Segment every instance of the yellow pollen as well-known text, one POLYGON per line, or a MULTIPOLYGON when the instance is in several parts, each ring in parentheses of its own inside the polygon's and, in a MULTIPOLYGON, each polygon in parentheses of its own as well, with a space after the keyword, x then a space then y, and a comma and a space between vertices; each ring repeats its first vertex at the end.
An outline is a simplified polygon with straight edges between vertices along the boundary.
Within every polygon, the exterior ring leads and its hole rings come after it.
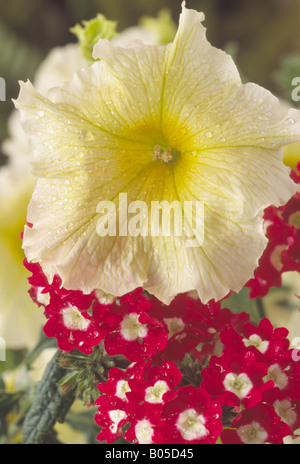
POLYGON ((266 376, 268 380, 270 380, 274 381, 275 385, 276 383, 276 375, 272 374, 274 373, 268 372, 267 376, 266 376))
POLYGON ((160 147, 159 145, 155 145, 154 149, 154 153, 152 154, 153 160, 153 161, 158 160, 160 160, 167 163, 173 160, 173 156, 172 149, 170 148, 165 149, 160 147))
POLYGON ((249 429, 248 435, 247 433, 249 440, 250 438, 250 440, 255 438, 257 434, 257 432, 254 428, 250 430, 249 429))
POLYGON ((187 423, 186 423, 188 428, 191 428, 196 424, 196 420, 194 419, 188 419, 187 423))
POLYGON ((232 384, 233 388, 237 390, 240 390, 242 386, 242 383, 237 380, 235 380, 232 384))

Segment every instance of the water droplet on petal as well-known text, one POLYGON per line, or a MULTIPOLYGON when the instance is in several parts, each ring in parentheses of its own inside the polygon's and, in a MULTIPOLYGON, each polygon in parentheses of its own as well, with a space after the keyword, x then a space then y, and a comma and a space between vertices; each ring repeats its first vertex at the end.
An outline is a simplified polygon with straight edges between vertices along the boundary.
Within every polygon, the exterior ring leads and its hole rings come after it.
POLYGON ((92 132, 91 132, 87 130, 83 129, 78 132, 78 137, 80 140, 89 141, 93 140, 94 136, 93 136, 92 132))

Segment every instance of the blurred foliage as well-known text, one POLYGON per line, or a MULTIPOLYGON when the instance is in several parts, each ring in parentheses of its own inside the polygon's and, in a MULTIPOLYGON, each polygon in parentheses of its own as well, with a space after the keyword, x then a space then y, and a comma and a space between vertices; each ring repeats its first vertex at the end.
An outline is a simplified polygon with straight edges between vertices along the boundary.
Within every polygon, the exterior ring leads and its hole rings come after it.
POLYGON ((93 55, 93 49, 96 44, 100 39, 104 39, 111 40, 116 34, 116 29, 117 23, 114 21, 108 20, 101 14, 97 14, 97 16, 87 21, 83 21, 82 24, 77 24, 69 30, 76 35, 80 45, 79 45, 81 53, 91 64, 94 62, 93 55))
MULTIPOLYGON (((38 64, 54 46, 62 45, 76 40, 69 29, 77 23, 95 17, 97 13, 102 13, 109 19, 117 21, 119 33, 125 28, 137 24, 143 16, 157 16, 160 10, 166 8, 170 9, 177 24, 181 8, 181 0, 126 0, 32 0, 0 0, 0 40, 1 44, 0 65, 0 76, 6 80, 7 88, 7 102, 0 102, 0 143, 7 134, 7 118, 13 107, 11 99, 18 96, 18 80, 32 79, 38 64)), ((206 15, 206 24, 209 40, 217 47, 226 48, 228 44, 234 44, 235 58, 242 73, 249 80, 262 85, 285 99, 287 91, 274 77, 274 73, 279 69, 287 55, 300 53, 300 30, 298 26, 300 18, 300 0, 187 0, 187 7, 204 11, 206 15)))
POLYGON ((291 85, 295 77, 299 77, 296 85, 299 85, 300 77, 300 53, 287 55, 281 61, 279 69, 274 72, 274 82, 276 82, 288 102, 297 106, 297 102, 293 101, 291 89, 291 85))
POLYGON ((175 23, 173 19, 170 14, 170 10, 164 8, 164 9, 160 10, 156 19, 150 16, 144 16, 140 18, 140 22, 141 26, 154 31, 159 34, 161 44, 165 45, 171 42, 174 38, 176 34, 177 28, 175 23))

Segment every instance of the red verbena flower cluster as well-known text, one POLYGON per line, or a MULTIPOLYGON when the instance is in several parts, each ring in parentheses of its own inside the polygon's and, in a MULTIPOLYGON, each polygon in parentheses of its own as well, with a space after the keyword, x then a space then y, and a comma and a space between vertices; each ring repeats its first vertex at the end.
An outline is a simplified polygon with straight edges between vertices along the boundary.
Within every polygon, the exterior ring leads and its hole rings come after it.
POLYGON ((54 277, 53 281, 50 285, 46 277, 43 272, 41 266, 37 263, 29 263, 26 259, 23 264, 33 275, 28 279, 31 286, 29 292, 32 299, 40 306, 44 307, 45 314, 47 321, 44 327, 44 333, 49 337, 56 337, 58 346, 62 351, 70 351, 76 348, 87 354, 91 354, 93 346, 97 345, 102 341, 101 333, 89 313, 90 308, 94 298, 93 294, 89 295, 85 295, 79 291, 72 291, 64 289, 61 285, 61 279, 57 276, 54 277))
POLYGON ((184 364, 167 362, 157 365, 151 360, 146 363, 134 363, 125 372, 118 369, 111 369, 108 382, 100 384, 98 388, 102 394, 97 401, 98 409, 95 420, 102 429, 98 436, 98 440, 105 440, 110 443, 123 436, 123 427, 127 428, 124 438, 133 442, 165 444, 182 443, 215 443, 220 436, 221 443, 258 444, 268 443, 277 444, 283 443, 284 437, 291 435, 300 427, 300 393, 298 388, 300 377, 300 365, 294 355, 294 349, 289 348, 288 334, 286 329, 280 328, 274 330, 268 319, 263 319, 258 327, 244 320, 242 324, 233 324, 231 319, 224 328, 215 332, 215 337, 222 347, 220 356, 213 355, 209 357, 208 365, 201 370, 201 378, 198 385, 182 385, 182 373, 180 369, 184 364))
POLYGON ((221 416, 222 410, 218 404, 202 387, 186 386, 176 388, 181 379, 181 372, 173 362, 166 362, 158 366, 154 366, 150 363, 136 363, 124 372, 117 369, 111 369, 108 382, 99 384, 98 388, 103 394, 96 402, 98 409, 95 420, 103 428, 98 436, 98 440, 104 440, 110 443, 123 436, 122 428, 126 423, 129 427, 125 434, 125 438, 130 441, 141 444, 157 443, 161 444, 184 443, 215 443, 222 430, 221 416))
POLYGON ((282 443, 285 436, 292 435, 300 426, 300 364, 287 338, 289 332, 283 328, 274 328, 268 319, 263 319, 258 326, 253 325, 246 313, 235 314, 215 301, 205 305, 191 295, 178 295, 170 305, 166 306, 153 297, 146 297, 141 288, 117 299, 94 292, 89 295, 64 289, 57 275, 49 285, 39 264, 24 263, 32 273, 30 293, 35 301, 44 308, 47 319, 44 329, 45 335, 57 337, 58 346, 65 351, 76 349, 88 354, 103 340, 106 352, 110 355, 124 355, 132 364, 125 370, 114 368, 110 370, 108 381, 98 385, 101 394, 96 403, 98 407, 96 422, 101 428, 98 439, 111 443, 123 436, 131 442, 164 444, 181 443, 215 443, 219 439, 224 443, 282 443), (189 377, 186 372, 185 357, 187 353, 191 354, 200 371, 199 381, 188 381, 189 377))
MULTIPOLYGON (((300 191, 298 191, 289 201, 286 205, 278 208, 271 206, 265 210, 264 220, 265 232, 268 239, 268 244, 263 254, 260 259, 258 268, 256 270, 253 278, 246 285, 250 288, 250 298, 262 297, 266 295, 271 287, 280 287, 282 282, 281 277, 283 272, 292 271, 296 271, 300 272, 300 191)), ((300 184, 300 162, 296 171, 292 171, 291 176, 296 183, 300 184)))
POLYGON ((294 433, 300 425, 300 395, 298 387, 300 379, 300 365, 293 355, 295 350, 289 348, 288 331, 283 328, 274 329, 268 319, 263 319, 257 327, 249 322, 249 315, 245 313, 236 314, 214 302, 204 305, 190 295, 179 295, 169 306, 165 306, 155 298, 146 298, 140 289, 117 299, 110 299, 95 292, 89 295, 64 289, 58 276, 49 285, 39 264, 24 263, 32 273, 30 293, 35 301, 44 308, 47 319, 44 329, 46 335, 56 337, 59 348, 68 352, 76 348, 88 354, 103 340, 108 355, 124 355, 132 364, 126 371, 116 368, 110 369, 108 381, 99 385, 99 389, 102 394, 97 401, 98 409, 95 420, 102 429, 97 437, 110 443, 121 437, 126 424, 125 438, 135 443, 216 443, 219 437, 225 443, 282 443, 283 438, 294 433), (184 368, 184 356, 190 352, 201 368, 201 377, 198 384, 187 385, 183 380, 184 368), (230 428, 224 427, 222 421, 229 410, 231 419, 230 428))
POLYGON ((283 438, 288 435, 292 435, 300 426, 300 411, 299 406, 300 392, 298 387, 300 378, 300 365, 295 356, 295 350, 289 348, 288 331, 283 328, 273 329, 272 325, 268 319, 263 319, 257 327, 250 323, 245 324, 241 331, 229 326, 220 332, 220 339, 224 347, 221 357, 211 356, 208 367, 201 372, 203 380, 202 385, 213 398, 217 398, 220 405, 233 407, 238 414, 232 423, 230 429, 225 429, 220 436, 223 443, 244 443, 248 444, 271 443, 282 443, 283 438))

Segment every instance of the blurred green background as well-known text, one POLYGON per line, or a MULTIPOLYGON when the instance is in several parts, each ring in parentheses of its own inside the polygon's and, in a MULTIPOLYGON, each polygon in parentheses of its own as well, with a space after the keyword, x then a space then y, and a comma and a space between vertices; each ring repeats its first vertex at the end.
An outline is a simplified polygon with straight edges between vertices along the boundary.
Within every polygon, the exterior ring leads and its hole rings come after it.
MULTIPOLYGON (((84 19, 89 19, 101 12, 110 19, 118 21, 118 31, 138 23, 140 17, 147 15, 156 16, 162 8, 169 8, 177 24, 181 8, 181 0, 34 0, 0 0, 0 41, 1 45, 0 62, 0 76, 6 80, 7 90, 7 102, 0 102, 0 143, 7 135, 7 118, 14 107, 10 99, 18 96, 18 80, 32 79, 37 66, 45 57, 50 49, 56 46, 76 41, 75 37, 69 32, 69 28, 84 19)), ((205 25, 208 29, 208 37, 213 45, 225 49, 233 54, 241 72, 247 81, 253 81, 269 89, 280 97, 288 98, 289 94, 290 79, 287 75, 287 61, 293 78, 298 68, 300 76, 300 0, 187 0, 187 7, 204 11, 206 15, 205 25), (285 60, 285 76, 280 75, 281 65, 285 60)), ((0 165, 5 161, 5 157, 0 153, 0 165)))

